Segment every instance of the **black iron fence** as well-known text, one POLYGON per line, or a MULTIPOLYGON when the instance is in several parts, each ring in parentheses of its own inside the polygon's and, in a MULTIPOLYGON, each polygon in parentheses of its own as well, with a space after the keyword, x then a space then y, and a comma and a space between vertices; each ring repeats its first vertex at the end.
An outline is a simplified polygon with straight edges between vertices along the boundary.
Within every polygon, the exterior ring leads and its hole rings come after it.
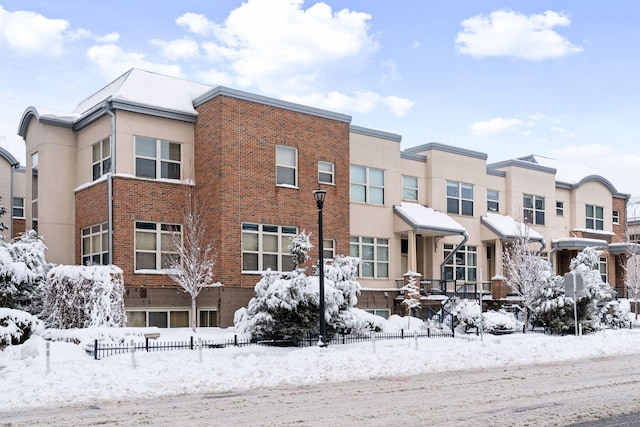
MULTIPOLYGON (((297 340, 259 340, 242 339, 235 335, 233 339, 212 339, 196 340, 192 335, 188 341, 159 341, 145 337, 144 341, 117 344, 107 343, 101 343, 96 339, 93 346, 87 350, 96 360, 113 355, 128 353, 132 350, 149 352, 156 351, 193 350, 201 348, 206 349, 257 345, 289 347, 310 347, 318 345, 319 337, 311 334, 304 338, 297 340)), ((445 338, 454 337, 453 331, 428 328, 424 331, 408 332, 402 330, 397 333, 345 334, 336 334, 327 342, 331 345, 347 344, 377 340, 387 340, 417 338, 445 338)))

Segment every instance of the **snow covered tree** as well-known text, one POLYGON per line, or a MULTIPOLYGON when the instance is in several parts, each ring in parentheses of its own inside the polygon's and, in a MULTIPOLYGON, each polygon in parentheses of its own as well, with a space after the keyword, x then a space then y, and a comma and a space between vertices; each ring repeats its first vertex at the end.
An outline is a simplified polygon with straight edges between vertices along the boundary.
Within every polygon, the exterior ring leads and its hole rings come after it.
POLYGON ((291 242, 288 248, 289 252, 292 256, 292 264, 293 270, 298 270, 302 264, 304 264, 309 258, 308 253, 311 249, 312 245, 310 242, 310 234, 307 234, 304 229, 302 232, 298 234, 291 238, 291 242))
POLYGON ((633 243, 631 247, 627 252, 627 257, 623 267, 625 274, 625 287, 626 285, 629 300, 634 302, 635 319, 638 320, 639 304, 638 304, 640 297, 640 245, 633 243))
POLYGON ((420 289, 416 273, 409 272, 404 275, 409 278, 408 279, 407 283, 399 290, 403 291, 404 297, 402 304, 406 307, 408 318, 408 323, 407 328, 410 329, 410 320, 412 316, 415 316, 415 309, 421 307, 420 296, 420 289))
POLYGON ((10 242, 0 242, 0 306, 27 311, 33 314, 38 314, 42 307, 43 288, 47 273, 50 267, 45 258, 46 247, 41 237, 33 230, 29 230, 10 242))
POLYGON ((553 273, 552 267, 548 261, 540 256, 539 250, 535 249, 529 237, 530 228, 524 223, 521 231, 513 241, 507 250, 503 253, 505 278, 506 283, 516 294, 522 301, 524 313, 524 325, 528 326, 530 312, 534 302, 553 273))
POLYGON ((49 327, 61 329, 86 328, 103 326, 110 327, 121 327, 126 325, 126 316, 124 306, 124 283, 122 270, 114 266, 56 266, 49 271, 45 288, 44 305, 42 315, 45 322, 49 327))
POLYGON ((566 297, 563 279, 561 276, 554 276, 545 283, 540 294, 537 296, 532 305, 538 320, 553 334, 563 334, 575 331, 574 308, 575 301, 572 297, 566 297))
MULTIPOLYGON (((4 216, 7 212, 7 208, 2 204, 0 203, 0 218, 4 216)), ((3 231, 7 230, 8 228, 4 223, 3 221, 0 221, 0 232, 3 231)), ((2 199, 0 196, 0 202, 1 200, 2 199)))
POLYGON ((198 202, 192 191, 185 196, 186 201, 182 211, 182 224, 181 233, 176 229, 172 235, 172 242, 178 255, 167 256, 165 260, 169 277, 186 293, 191 296, 191 324, 193 332, 196 332, 197 320, 196 300, 202 288, 221 285, 213 282, 213 274, 216 263, 215 258, 214 245, 206 226, 206 222, 203 216, 204 206, 198 202))

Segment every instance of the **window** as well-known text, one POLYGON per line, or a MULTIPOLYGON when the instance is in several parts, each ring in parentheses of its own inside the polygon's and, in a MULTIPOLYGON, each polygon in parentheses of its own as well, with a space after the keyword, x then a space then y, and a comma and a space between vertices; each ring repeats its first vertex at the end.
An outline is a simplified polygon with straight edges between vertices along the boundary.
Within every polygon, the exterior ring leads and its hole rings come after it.
POLYGON ((596 230, 604 230, 604 208, 599 206, 590 205, 586 205, 586 223, 585 225, 587 229, 596 230))
POLYGON ((544 197, 532 195, 525 194, 523 197, 523 210, 524 222, 529 224, 544 225, 545 223, 545 201, 544 197))
POLYGON ((297 234, 297 228, 284 226, 258 224, 252 223, 242 223, 242 271, 246 273, 259 272, 269 269, 273 271, 284 272, 292 271, 292 256, 288 250, 291 238, 297 234))
POLYGON ((384 170, 352 165, 350 169, 350 178, 351 184, 350 188, 351 196, 351 201, 361 202, 380 205, 384 204, 384 189, 385 181, 384 170))
POLYGON ((388 309, 363 309, 364 311, 369 313, 375 315, 388 319, 390 314, 390 310, 388 309))
POLYGON ((473 186, 470 184, 466 184, 457 182, 447 181, 447 213, 462 215, 473 216, 473 186))
POLYGON ((292 147, 282 146, 278 145, 276 148, 276 185, 282 185, 297 186, 297 149, 292 147))
POLYGON ((368 278, 388 278, 389 274, 389 240, 385 239, 370 237, 350 237, 350 254, 351 256, 360 258, 361 262, 358 268, 359 277, 368 278))
POLYGON ((323 256, 325 261, 334 259, 335 255, 335 241, 332 239, 323 239, 323 256))
POLYGON ((14 197, 12 203, 12 217, 15 218, 25 218, 24 203, 24 198, 20 198, 14 197))
POLYGON ((330 162, 318 161, 318 182, 325 184, 334 184, 334 164, 330 162))
POLYGON ((492 212, 498 212, 499 210, 499 191, 495 190, 487 190, 487 211, 492 212))
POLYGON ((84 228, 81 230, 82 248, 82 264, 86 266, 95 265, 109 265, 110 263, 108 235, 108 223, 103 223, 84 228))
POLYGON ((110 138, 106 138, 92 146, 92 162, 93 180, 95 180, 106 174, 110 171, 111 165, 110 138))
POLYGON ((135 270, 158 270, 167 268, 171 259, 178 256, 174 243, 174 236, 181 241, 181 226, 174 224, 167 224, 148 222, 135 222, 135 270))
POLYGON ((600 274, 601 279, 604 283, 608 283, 607 270, 607 258, 605 257, 600 257, 598 267, 600 274))
POLYGON ((556 204, 556 215, 559 216, 563 216, 564 214, 564 203, 561 201, 557 201, 556 204))
POLYGON ((635 243, 640 243, 640 234, 630 234, 629 237, 629 241, 635 243))
POLYGON ((403 176, 402 179, 403 188, 402 197, 404 200, 417 201, 418 199, 418 178, 410 176, 403 176))
MULTIPOLYGON (((455 254, 445 265, 445 279, 448 281, 454 280, 468 282, 476 282, 477 278, 477 246, 462 246, 455 254)), ((446 259, 453 250, 455 246, 452 244, 444 244, 444 258, 446 259)))
POLYGON ((156 179, 156 178, 181 180, 181 145, 178 143, 157 139, 135 136, 135 158, 136 177, 156 179))
POLYGON ((32 199, 32 220, 35 221, 38 219, 38 167, 39 159, 38 152, 34 152, 31 157, 32 165, 32 189, 31 187, 32 193, 31 197, 32 199))
POLYGON ((127 327, 150 327, 169 328, 190 327, 190 318, 188 310, 163 310, 143 311, 134 310, 130 311, 126 311, 127 321, 127 327))
POLYGON ((217 316, 217 310, 199 310, 199 327, 218 327, 217 316))
POLYGON ((612 222, 617 225, 620 224, 620 214, 618 210, 613 210, 612 213, 612 222))

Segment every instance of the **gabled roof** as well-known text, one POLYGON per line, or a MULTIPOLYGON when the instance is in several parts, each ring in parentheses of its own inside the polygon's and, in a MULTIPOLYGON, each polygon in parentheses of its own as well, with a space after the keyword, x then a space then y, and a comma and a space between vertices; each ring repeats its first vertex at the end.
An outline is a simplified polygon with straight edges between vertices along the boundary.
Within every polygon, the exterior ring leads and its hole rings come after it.
POLYGON ((512 217, 508 215, 503 215, 495 213, 487 213, 486 216, 481 217, 481 222, 502 240, 512 241, 520 236, 525 237, 534 242, 544 242, 544 237, 540 234, 526 225, 525 223, 516 220, 512 217))
POLYGON ((444 213, 440 212, 417 203, 412 203, 402 202, 401 205, 394 206, 394 211, 398 217, 402 219, 412 230, 427 235, 439 236, 454 235, 462 235, 466 234, 466 229, 453 219, 444 213))

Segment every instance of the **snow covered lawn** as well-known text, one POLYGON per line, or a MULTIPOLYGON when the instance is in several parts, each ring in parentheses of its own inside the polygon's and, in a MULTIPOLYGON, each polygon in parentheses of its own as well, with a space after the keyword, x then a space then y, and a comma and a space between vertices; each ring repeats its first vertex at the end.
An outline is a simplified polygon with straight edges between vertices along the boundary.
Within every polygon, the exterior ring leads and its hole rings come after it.
MULTIPOLYGON (((0 354, 0 412, 28 408, 88 403, 98 399, 119 400, 191 393, 219 393, 293 384, 299 385, 409 375, 465 369, 474 369, 517 364, 539 364, 573 359, 640 354, 640 328, 629 330, 608 330, 581 337, 567 336, 563 337, 538 334, 517 334, 502 336, 484 335, 483 341, 475 335, 459 335, 455 338, 418 339, 417 344, 413 338, 367 343, 331 346, 327 348, 278 348, 255 346, 203 350, 201 364, 198 351, 136 352, 135 356, 136 368, 132 367, 131 354, 112 356, 96 361, 79 345, 61 342, 51 342, 50 373, 46 373, 45 341, 39 336, 32 337, 25 345, 6 347, 0 354)), ((188 340, 190 330, 161 330, 161 340, 188 340)), ((198 330, 198 336, 210 339, 210 334, 233 336, 234 331, 213 328, 198 330)))

